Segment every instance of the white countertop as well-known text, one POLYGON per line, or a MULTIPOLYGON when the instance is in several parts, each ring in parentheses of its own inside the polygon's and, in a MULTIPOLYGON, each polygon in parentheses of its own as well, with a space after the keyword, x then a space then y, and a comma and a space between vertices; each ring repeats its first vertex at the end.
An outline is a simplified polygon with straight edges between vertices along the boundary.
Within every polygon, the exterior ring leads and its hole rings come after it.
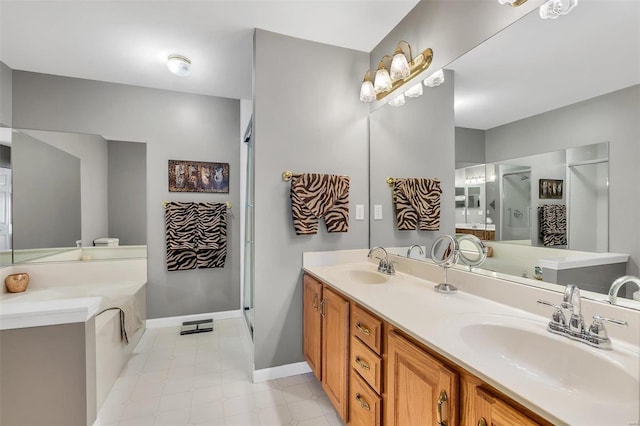
POLYGON ((629 258, 629 254, 611 253, 590 253, 580 255, 556 257, 552 258, 543 258, 539 259, 539 265, 545 268, 556 270, 560 270, 585 267, 621 263, 626 263, 629 258))
MULTIPOLYGON (((556 392, 534 375, 514 372, 513 365, 505 365, 505 359, 488 359, 460 342, 460 331, 470 318, 477 320, 478 315, 498 316, 502 318, 516 317, 539 330, 545 330, 551 315, 544 317, 468 293, 442 294, 433 291, 434 282, 399 272, 384 284, 365 284, 352 281, 345 272, 349 268, 369 269, 375 272, 375 265, 352 255, 342 259, 348 263, 335 266, 336 254, 322 262, 304 262, 305 271, 331 286, 395 326, 402 329, 425 345, 483 380, 513 399, 555 424, 594 425, 628 425, 638 421, 640 402, 635 406, 626 402, 615 407, 601 403, 596 399, 585 401, 575 397, 567 396, 567 392, 556 392)), ((622 342, 615 342, 615 351, 591 348, 581 343, 568 341, 577 345, 584 345, 586 351, 593 351, 594 356, 621 356, 631 369, 638 369, 638 347, 622 342)), ((548 333, 552 339, 568 339, 548 333)), ((631 371, 637 380, 639 371, 631 371)), ((564 358, 557 362, 571 362, 564 358)))

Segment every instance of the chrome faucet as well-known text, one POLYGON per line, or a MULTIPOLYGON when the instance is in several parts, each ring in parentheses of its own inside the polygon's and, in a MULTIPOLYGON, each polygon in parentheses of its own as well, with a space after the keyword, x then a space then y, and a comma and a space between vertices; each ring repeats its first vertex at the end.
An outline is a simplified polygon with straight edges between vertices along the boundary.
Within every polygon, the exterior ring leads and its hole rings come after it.
POLYGON ((77 248, 81 248, 82 246, 82 240, 76 240, 75 243, 77 248))
POLYGON ((407 251, 407 258, 411 258, 411 254, 414 248, 418 248, 418 251, 420 255, 424 255, 425 254, 421 246, 417 244, 413 244, 407 251))
POLYGON ((551 320, 548 324, 547 328, 549 332, 565 336, 573 340, 580 341, 594 347, 605 349, 612 349, 611 341, 604 326, 604 321, 621 326, 628 326, 627 322, 603 317, 596 315, 593 316, 593 322, 587 331, 585 327, 584 319, 581 313, 581 305, 579 288, 574 285, 567 285, 564 292, 563 301, 560 305, 555 305, 549 302, 542 300, 537 300, 538 303, 554 307, 555 309, 551 320), (571 310, 571 315, 569 322, 566 321, 563 310, 571 310))
POLYGON ((620 288, 624 286, 624 284, 629 283, 635 284, 640 291, 640 278, 633 276, 629 275, 625 275, 613 281, 608 294, 609 296, 609 300, 611 304, 616 304, 617 300, 617 295, 620 288))
POLYGON ((395 273, 394 263, 398 263, 393 261, 390 262, 388 258, 388 252, 383 247, 377 246, 370 249, 367 258, 371 258, 373 253, 377 250, 382 250, 384 253, 384 258, 376 257, 376 259, 379 259, 378 271, 384 273, 388 275, 394 275, 395 273))

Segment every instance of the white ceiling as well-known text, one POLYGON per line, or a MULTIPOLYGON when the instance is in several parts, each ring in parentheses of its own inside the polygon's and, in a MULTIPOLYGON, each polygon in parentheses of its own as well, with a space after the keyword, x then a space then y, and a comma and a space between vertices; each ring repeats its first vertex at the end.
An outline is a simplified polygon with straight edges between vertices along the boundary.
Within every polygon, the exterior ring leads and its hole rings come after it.
MULTIPOLYGON (((291 36, 366 52, 370 52, 416 4, 419 0, 264 0, 136 1, 122 0, 44 1, 0 0, 0 60, 15 69, 232 98, 251 99, 252 35, 255 27, 291 36), (166 70, 166 57, 173 52, 188 56, 193 62, 193 74, 186 78, 174 76, 166 70)), ((463 127, 487 129, 629 86, 640 83, 640 0, 580 0, 579 5, 569 14, 554 20, 541 20, 535 11, 447 66, 455 71, 456 125, 463 127)))
POLYGON ((419 0, 307 0, 253 1, 241 0, 107 1, 103 0, 63 1, 0 0, 0 60, 14 69, 240 99, 252 99, 252 47, 253 29, 258 28, 308 40, 369 52, 383 39, 416 4, 419 0), (192 75, 184 79, 170 74, 166 67, 166 58, 171 52, 188 56, 193 64, 192 75))
POLYGON ((640 0, 580 0, 578 6, 569 13, 554 20, 544 20, 534 11, 446 67, 454 70, 456 126, 485 130, 640 83, 640 0))

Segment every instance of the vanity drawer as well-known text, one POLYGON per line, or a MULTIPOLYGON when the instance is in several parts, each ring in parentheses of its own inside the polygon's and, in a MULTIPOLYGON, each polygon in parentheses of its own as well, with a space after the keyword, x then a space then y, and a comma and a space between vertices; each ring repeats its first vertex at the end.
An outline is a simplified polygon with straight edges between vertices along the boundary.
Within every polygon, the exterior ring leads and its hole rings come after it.
POLYGON ((379 394, 381 393, 382 367, 382 359, 357 338, 352 336, 351 341, 351 365, 354 371, 357 371, 368 384, 379 394))
POLYGON ((382 348, 382 336, 383 324, 381 320, 366 311, 357 305, 354 304, 351 317, 351 335, 357 337, 377 354, 380 355, 382 348))
POLYGON ((351 374, 350 387, 349 416, 349 426, 381 426, 382 403, 382 399, 374 392, 358 374, 351 374))

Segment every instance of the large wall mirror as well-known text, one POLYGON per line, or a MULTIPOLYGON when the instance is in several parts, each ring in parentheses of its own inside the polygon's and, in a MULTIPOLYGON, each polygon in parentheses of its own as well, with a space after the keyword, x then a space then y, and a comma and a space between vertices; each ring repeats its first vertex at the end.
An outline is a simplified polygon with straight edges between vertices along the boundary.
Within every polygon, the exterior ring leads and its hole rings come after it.
MULTIPOLYGON (((522 283, 561 290, 562 280, 539 265, 541 259, 556 259, 571 253, 621 252, 625 260, 591 284, 586 277, 578 277, 597 299, 605 300, 613 276, 626 273, 639 275, 640 253, 632 219, 621 211, 639 208, 640 189, 631 183, 635 178, 632 164, 637 164, 640 127, 636 121, 640 111, 640 3, 616 1, 614 7, 608 2, 583 2, 569 14, 555 20, 542 20, 535 10, 445 67, 445 84, 435 88, 425 88, 423 97, 407 100, 403 107, 383 106, 370 114, 371 159, 371 246, 397 247, 397 254, 406 255, 408 246, 419 243, 427 254, 434 240, 442 234, 473 234, 483 239, 494 254, 475 272, 500 276, 522 283), (392 192, 379 183, 387 176, 438 178, 442 186, 440 231, 395 231, 392 192), (454 122, 448 134, 449 114, 454 122), (545 217, 563 218, 544 222, 545 217)), ((640 308, 629 291, 623 306, 640 308)))
POLYGON ((2 128, 1 132, 0 165, 2 188, 0 238, 3 265, 31 262, 72 261, 146 257, 146 143, 108 140, 98 135, 2 128))

